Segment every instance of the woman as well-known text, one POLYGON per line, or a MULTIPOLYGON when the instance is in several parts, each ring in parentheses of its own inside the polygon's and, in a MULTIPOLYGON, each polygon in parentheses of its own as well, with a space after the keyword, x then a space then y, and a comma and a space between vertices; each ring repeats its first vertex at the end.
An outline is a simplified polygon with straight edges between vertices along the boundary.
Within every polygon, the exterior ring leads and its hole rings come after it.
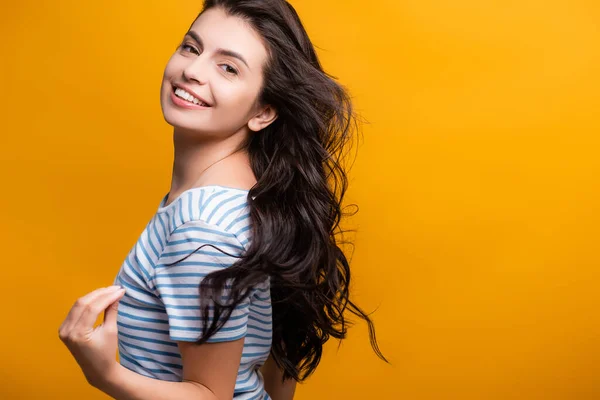
POLYGON ((321 357, 323 344, 331 337, 344 339, 348 323, 342 315, 346 309, 368 322, 373 348, 380 357, 371 320, 349 300, 350 269, 337 239, 343 196, 348 182, 340 161, 356 125, 347 93, 323 71, 311 43, 293 7, 283 0, 208 0, 166 67, 161 89, 161 103, 165 120, 174 127, 174 162, 171 188, 125 261, 113 286, 96 290, 76 301, 58 333, 78 362, 89 383, 116 399, 292 399, 296 381, 302 381, 316 369, 321 357), (94 330, 94 322, 104 310, 104 323, 94 330), (120 362, 113 359, 118 347, 120 362))

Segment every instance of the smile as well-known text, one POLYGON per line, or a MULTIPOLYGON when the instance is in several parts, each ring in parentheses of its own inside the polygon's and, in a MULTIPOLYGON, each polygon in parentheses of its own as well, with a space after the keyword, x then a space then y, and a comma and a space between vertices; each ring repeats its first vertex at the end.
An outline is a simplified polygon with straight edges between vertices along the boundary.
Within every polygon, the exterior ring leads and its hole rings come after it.
POLYGON ((210 105, 195 97, 194 96, 183 89, 175 87, 174 88, 174 94, 178 99, 182 99, 183 100, 191 105, 192 104, 204 107, 210 107, 210 105))

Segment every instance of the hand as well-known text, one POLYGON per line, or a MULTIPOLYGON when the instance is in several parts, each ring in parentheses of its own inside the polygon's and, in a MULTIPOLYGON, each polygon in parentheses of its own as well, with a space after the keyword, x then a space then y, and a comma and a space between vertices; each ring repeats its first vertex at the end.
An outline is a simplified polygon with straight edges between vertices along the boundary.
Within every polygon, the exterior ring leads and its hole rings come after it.
POLYGON ((77 300, 59 329, 59 336, 77 361, 87 380, 92 386, 99 387, 107 381, 112 373, 118 370, 119 365, 116 360, 117 340, 117 310, 118 302, 126 291, 117 285, 105 288, 98 289, 77 300), (104 322, 100 326, 93 327, 100 313, 104 311, 104 322))

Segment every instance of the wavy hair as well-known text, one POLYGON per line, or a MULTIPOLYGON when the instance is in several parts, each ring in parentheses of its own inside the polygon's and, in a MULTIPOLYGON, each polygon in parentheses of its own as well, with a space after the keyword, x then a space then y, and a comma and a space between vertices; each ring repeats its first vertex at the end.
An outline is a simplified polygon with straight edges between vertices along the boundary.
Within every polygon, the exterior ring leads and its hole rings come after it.
POLYGON ((340 221, 344 215, 342 203, 348 184, 344 161, 359 125, 349 95, 321 66, 314 48, 294 8, 284 0, 205 0, 202 12, 218 7, 228 15, 242 18, 261 36, 268 52, 268 58, 264 70, 264 83, 258 98, 260 104, 273 106, 279 117, 266 128, 251 135, 245 144, 257 182, 249 191, 248 200, 251 220, 252 240, 247 250, 232 266, 209 274, 200 285, 203 300, 201 307, 205 322, 199 344, 204 343, 221 328, 232 312, 249 294, 254 286, 270 277, 273 314, 273 338, 271 355, 283 372, 284 379, 304 380, 315 370, 321 359, 323 347, 330 337, 344 339, 350 324, 345 315, 346 310, 368 323, 371 346, 380 359, 387 361, 378 348, 373 322, 366 313, 350 300, 350 264, 342 249, 340 221), (228 294, 226 303, 222 301, 225 290, 228 294))

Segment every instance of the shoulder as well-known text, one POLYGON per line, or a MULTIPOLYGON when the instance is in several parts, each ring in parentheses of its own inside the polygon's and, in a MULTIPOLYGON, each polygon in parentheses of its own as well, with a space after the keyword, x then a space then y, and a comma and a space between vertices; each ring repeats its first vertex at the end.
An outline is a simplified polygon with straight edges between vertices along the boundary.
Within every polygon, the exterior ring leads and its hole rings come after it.
POLYGON ((214 185, 190 189, 182 194, 168 206, 160 210, 168 219, 170 237, 183 235, 187 237, 199 236, 216 239, 233 239, 245 247, 249 240, 250 228, 250 211, 248 203, 248 191, 240 189, 214 185))

